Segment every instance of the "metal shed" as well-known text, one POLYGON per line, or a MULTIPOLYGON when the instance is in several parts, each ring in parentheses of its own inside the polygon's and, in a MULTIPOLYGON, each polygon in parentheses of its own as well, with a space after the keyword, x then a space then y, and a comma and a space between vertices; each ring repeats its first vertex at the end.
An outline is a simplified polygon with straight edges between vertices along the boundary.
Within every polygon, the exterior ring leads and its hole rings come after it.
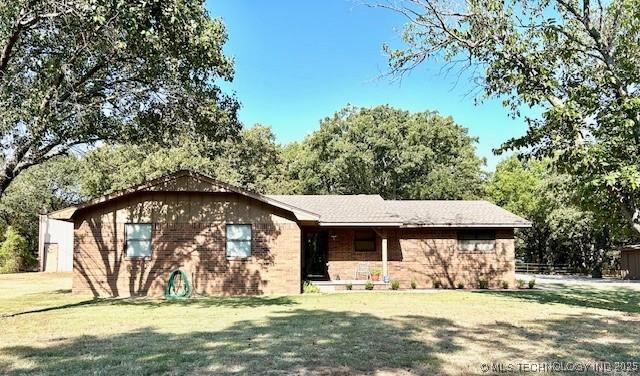
POLYGON ((620 264, 622 278, 636 280, 640 279, 640 244, 634 244, 625 246, 620 249, 621 253, 620 264))
POLYGON ((39 270, 45 272, 71 272, 73 269, 73 223, 56 219, 50 218, 46 215, 41 215, 39 221, 39 245, 38 249, 39 259, 39 270))

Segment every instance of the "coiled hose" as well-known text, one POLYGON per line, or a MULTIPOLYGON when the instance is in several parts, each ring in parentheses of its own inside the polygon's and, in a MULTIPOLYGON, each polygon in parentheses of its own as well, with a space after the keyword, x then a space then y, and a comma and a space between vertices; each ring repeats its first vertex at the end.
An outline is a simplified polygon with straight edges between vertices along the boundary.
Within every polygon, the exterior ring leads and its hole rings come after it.
POLYGON ((165 292, 165 299, 183 299, 188 298, 191 294, 191 287, 189 283, 187 275, 184 271, 178 269, 173 271, 170 275, 165 292))

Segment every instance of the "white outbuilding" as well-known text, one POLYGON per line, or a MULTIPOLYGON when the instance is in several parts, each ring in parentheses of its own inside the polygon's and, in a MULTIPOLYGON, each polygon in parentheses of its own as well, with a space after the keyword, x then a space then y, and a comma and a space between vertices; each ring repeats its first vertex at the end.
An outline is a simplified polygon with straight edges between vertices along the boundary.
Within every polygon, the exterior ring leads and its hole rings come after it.
POLYGON ((39 259, 39 270, 45 272, 71 272, 73 269, 73 223, 61 220, 50 218, 46 215, 41 215, 39 219, 39 245, 38 249, 39 259))

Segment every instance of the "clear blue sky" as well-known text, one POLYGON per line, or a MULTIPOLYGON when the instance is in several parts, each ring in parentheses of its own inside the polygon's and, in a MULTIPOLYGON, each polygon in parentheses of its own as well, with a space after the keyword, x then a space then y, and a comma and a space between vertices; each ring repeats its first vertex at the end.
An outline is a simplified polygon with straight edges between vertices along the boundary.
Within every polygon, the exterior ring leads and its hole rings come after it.
POLYGON ((358 106, 370 106, 385 104, 412 111, 436 110, 468 128, 472 135, 479 137, 478 153, 487 158, 487 169, 492 171, 502 156, 494 156, 491 150, 510 137, 523 134, 526 128, 522 119, 512 119, 497 99, 474 106, 474 95, 469 93, 474 87, 465 76, 442 73, 440 62, 431 62, 424 64, 400 82, 378 78, 386 69, 386 59, 380 46, 386 41, 397 47, 400 43, 399 31, 404 21, 397 15, 385 10, 366 7, 357 0, 329 0, 317 1, 283 0, 266 1, 252 0, 217 0, 207 2, 207 7, 214 16, 223 18, 229 35, 225 51, 235 59, 235 78, 233 83, 222 86, 228 91, 234 92, 241 103, 240 119, 248 126, 258 123, 271 125, 279 143, 284 143, 299 140, 319 127, 319 121, 349 103, 358 106))

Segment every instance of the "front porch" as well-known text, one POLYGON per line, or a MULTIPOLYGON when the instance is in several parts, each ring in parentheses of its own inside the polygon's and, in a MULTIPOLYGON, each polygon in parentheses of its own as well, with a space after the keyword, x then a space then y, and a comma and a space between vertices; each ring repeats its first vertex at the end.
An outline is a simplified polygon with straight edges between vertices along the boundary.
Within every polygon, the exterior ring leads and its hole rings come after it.
POLYGON ((309 227, 303 229, 303 252, 302 279, 312 281, 326 291, 344 290, 349 283, 353 289, 364 289, 367 280, 371 279, 376 289, 383 287, 387 289, 389 278, 389 241, 390 229, 367 227, 336 228, 309 227))
MULTIPOLYGON (((350 285, 352 290, 365 290, 365 286, 368 280, 327 280, 323 281, 314 281, 313 284, 319 287, 321 292, 333 292, 338 291, 349 290, 348 285, 350 285)), ((372 281, 374 286, 373 290, 389 290, 389 284, 383 281, 372 281)))

